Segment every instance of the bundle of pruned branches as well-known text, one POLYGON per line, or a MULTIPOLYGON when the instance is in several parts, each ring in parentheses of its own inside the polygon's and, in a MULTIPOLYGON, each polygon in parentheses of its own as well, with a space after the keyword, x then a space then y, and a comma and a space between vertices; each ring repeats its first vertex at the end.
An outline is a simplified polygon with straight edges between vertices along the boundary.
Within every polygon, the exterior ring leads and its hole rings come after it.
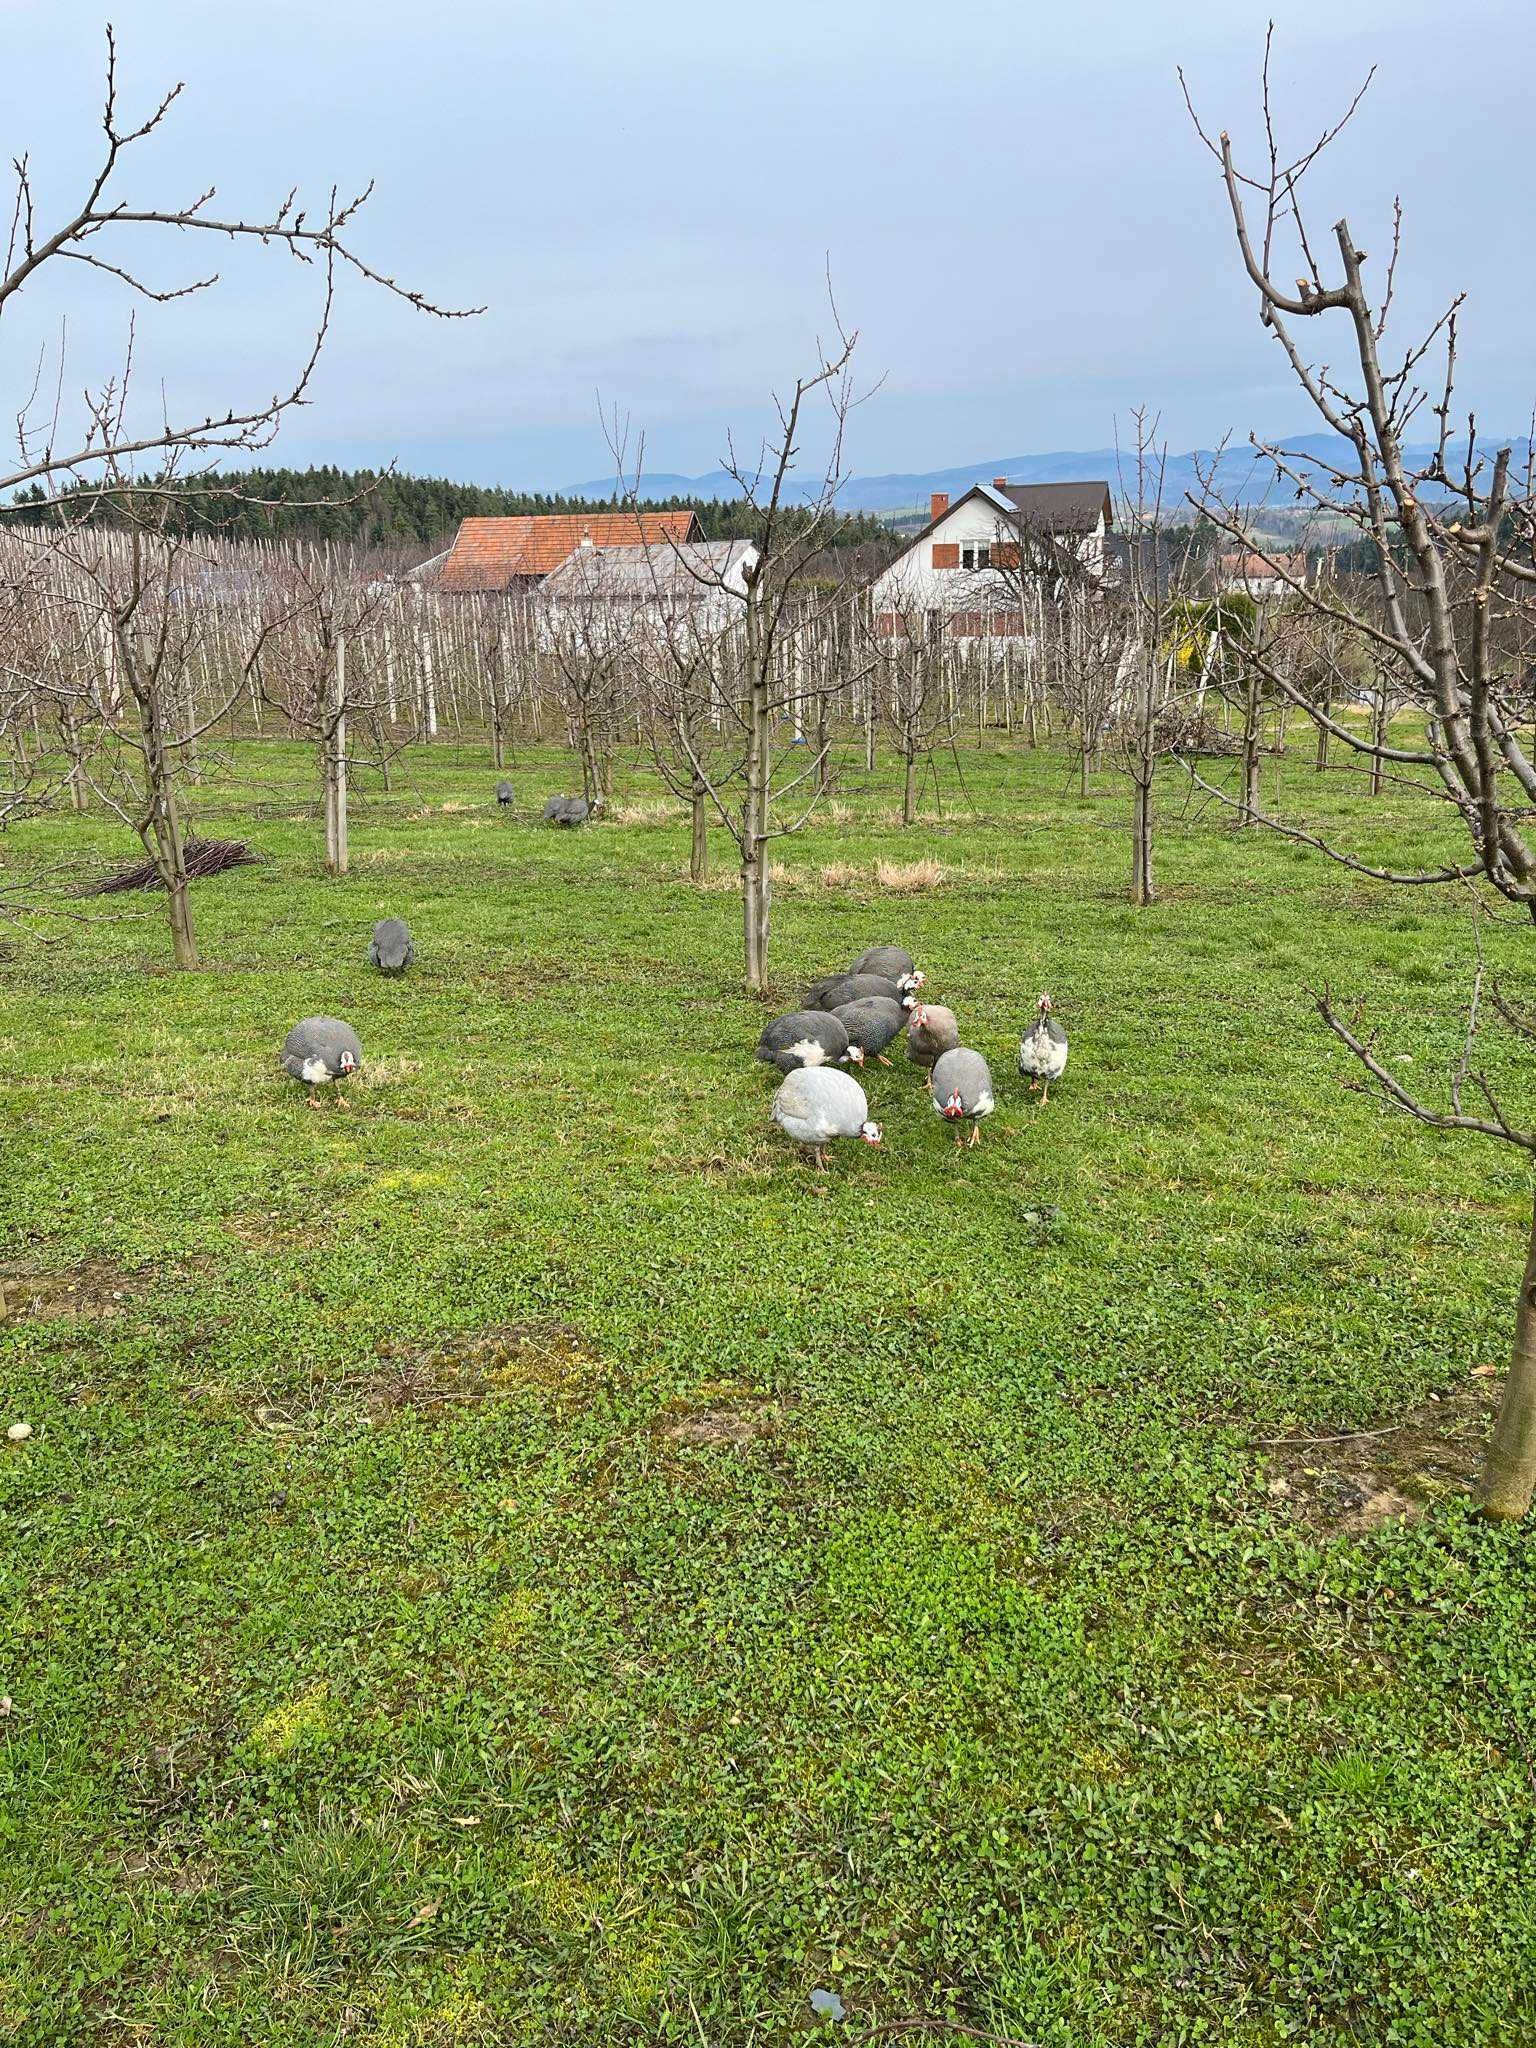
POLYGON ((1155 752, 1185 756, 1235 757, 1242 753, 1242 737, 1226 729, 1206 711, 1173 704, 1159 712, 1154 722, 1153 747, 1155 752))
MULTIPOLYGON (((259 858, 245 842, 192 837, 185 842, 184 853, 188 880, 202 879, 238 867, 255 864, 259 858)), ((118 869, 90 884, 82 893, 86 895, 99 895, 164 887, 153 861, 147 859, 129 867, 118 869)))

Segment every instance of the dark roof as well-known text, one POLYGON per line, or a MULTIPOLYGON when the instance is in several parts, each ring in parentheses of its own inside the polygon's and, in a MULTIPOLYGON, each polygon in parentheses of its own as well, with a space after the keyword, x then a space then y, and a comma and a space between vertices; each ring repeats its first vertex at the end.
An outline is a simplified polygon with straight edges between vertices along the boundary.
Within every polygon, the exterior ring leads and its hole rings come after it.
POLYGON ((1102 514, 1107 528, 1112 520, 1112 502, 1108 484, 1100 480, 1018 485, 1004 484, 1000 492, 1023 518, 1054 534, 1091 531, 1102 514))
POLYGON ((940 522, 975 496, 982 496, 1005 517, 1019 517, 1053 535, 1091 532, 1102 512, 1107 532, 1112 527, 1113 501, 1108 484, 1103 479, 1021 485, 977 483, 954 499, 936 519, 930 519, 906 546, 905 552, 920 544, 940 522))

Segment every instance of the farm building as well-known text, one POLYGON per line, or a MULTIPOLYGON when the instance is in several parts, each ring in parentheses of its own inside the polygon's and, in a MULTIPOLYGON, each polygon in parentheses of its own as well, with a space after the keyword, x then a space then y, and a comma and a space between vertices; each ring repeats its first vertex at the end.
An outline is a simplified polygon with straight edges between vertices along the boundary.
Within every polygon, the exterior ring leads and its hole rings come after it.
POLYGON ((750 575, 760 556, 755 544, 740 539, 577 548, 540 585, 540 599, 553 626, 608 618, 628 630, 641 626, 673 639, 685 633, 709 639, 728 629, 742 614, 750 575))
POLYGON ((1267 555, 1255 552, 1234 552, 1221 555, 1222 588, 1226 595, 1245 594, 1257 601, 1288 594, 1297 585, 1305 586, 1308 579, 1307 556, 1303 553, 1267 555))
POLYGON ((1107 537, 1113 521, 1109 485, 1102 480, 1024 485, 997 478, 990 484, 975 484, 952 504, 947 493, 933 493, 928 524, 876 581, 870 595, 879 633, 910 632, 919 617, 926 631, 956 640, 1015 635, 1025 629, 1019 594, 1037 555, 1044 575, 1054 562, 1074 561, 1093 578, 1105 574, 1107 537))
POLYGON ((698 518, 690 509, 667 511, 637 511, 465 518, 450 549, 419 567, 412 579, 445 595, 527 592, 535 588, 579 550, 625 548, 658 549, 700 541, 698 518))

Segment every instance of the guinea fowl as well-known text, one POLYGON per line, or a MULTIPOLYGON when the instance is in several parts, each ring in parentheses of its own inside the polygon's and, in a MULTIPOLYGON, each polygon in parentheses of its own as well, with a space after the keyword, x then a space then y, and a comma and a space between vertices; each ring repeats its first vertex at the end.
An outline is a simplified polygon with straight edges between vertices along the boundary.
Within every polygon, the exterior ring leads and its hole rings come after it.
POLYGON ((572 828, 583 825, 588 819, 594 807, 583 797, 567 797, 557 796, 549 799, 544 808, 545 821, 557 827, 572 828))
POLYGON ((849 970, 851 974, 877 974, 893 980, 903 992, 914 991, 924 985, 925 977, 916 967, 913 957, 903 948, 893 945, 880 945, 867 950, 856 959, 849 970))
POLYGON ((1041 1104, 1047 1103, 1050 1083, 1060 1078, 1066 1067, 1068 1056, 1068 1036, 1054 1015, 1051 997, 1043 992, 1038 1001, 1036 1019, 1021 1040, 1018 1055, 1018 1072, 1030 1077, 1030 1093, 1043 1086, 1041 1104))
MULTIPOLYGON (((309 1086, 308 1107, 319 1108, 319 1098, 313 1091, 320 1085, 345 1079, 361 1067, 362 1047, 355 1031, 341 1019, 315 1015, 297 1023, 285 1039, 280 1058, 285 1073, 309 1086)), ((345 1099, 338 1095, 337 1102, 345 1107, 345 1099)))
POLYGON ((906 1009, 912 1008, 917 1000, 915 992, 906 992, 894 979, 874 973, 850 974, 815 985, 819 998, 815 1006, 835 1011, 850 1003, 871 997, 881 997, 897 1001, 906 1009))
POLYGON ((857 1051, 859 1056, 854 1064, 862 1064, 865 1059, 873 1057, 885 1065, 891 1064, 884 1056, 886 1047, 895 1039, 907 1021, 907 1011, 903 1003, 882 995, 864 997, 838 1007, 833 1013, 846 1030, 849 1038, 849 1059, 857 1051))
POLYGON ((946 1007, 920 1003, 911 1014, 907 1029, 907 1047, 910 1059, 917 1065, 930 1069, 942 1055, 959 1046, 958 1022, 953 1012, 946 1007))
POLYGON ((775 1093, 771 1113, 774 1121, 796 1143, 812 1147, 818 1171, 826 1168, 825 1147, 837 1138, 857 1138, 875 1146, 881 1142, 881 1127, 869 1119, 866 1092, 852 1076, 833 1067, 813 1066, 791 1072, 775 1093))
POLYGON ((850 1041, 846 1028, 838 1018, 825 1011, 805 1009, 789 1013, 770 1021, 764 1028, 756 1050, 756 1057, 776 1065, 782 1073, 788 1074, 800 1068, 817 1068, 839 1062, 848 1054, 850 1041))
MULTIPOLYGON (((970 1145, 980 1143, 980 1119, 991 1114, 995 1105, 992 1080, 986 1060, 971 1048, 957 1047, 944 1053, 933 1065, 931 1080, 934 1110, 941 1116, 957 1123, 971 1119, 970 1145)), ((967 1143, 956 1130, 956 1146, 967 1143)))
POLYGON ((414 945, 408 927, 402 919, 393 917, 378 922, 374 927, 369 949, 370 964, 384 975, 400 975, 415 959, 414 945))
POLYGON ((513 802, 513 793, 511 783, 505 780, 500 780, 497 785, 495 795, 498 806, 502 808, 510 808, 513 802))

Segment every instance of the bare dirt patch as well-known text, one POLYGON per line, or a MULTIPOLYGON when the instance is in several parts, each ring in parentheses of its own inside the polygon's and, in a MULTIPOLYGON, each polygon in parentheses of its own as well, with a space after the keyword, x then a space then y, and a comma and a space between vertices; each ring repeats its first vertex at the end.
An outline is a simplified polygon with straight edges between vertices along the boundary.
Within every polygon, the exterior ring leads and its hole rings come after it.
POLYGON ((1466 1493, 1475 1477, 1496 1410, 1500 1387, 1497 1377, 1475 1377, 1437 1397, 1432 1396, 1394 1423, 1339 1437, 1289 1438, 1263 1447, 1270 1470, 1268 1493, 1296 1519, 1323 1534, 1362 1537, 1389 1523, 1414 1520, 1446 1495, 1466 1493))
POLYGON ((781 1427, 789 1406, 782 1400, 760 1395, 738 1395, 713 1399, 698 1405, 672 1404, 657 1423, 657 1432, 667 1443, 688 1448, 722 1445, 744 1445, 772 1435, 781 1427))
POLYGON ((18 1266, 0 1269, 0 1321, 25 1318, 82 1320, 109 1319, 125 1314, 150 1292, 155 1276, 153 1269, 129 1270, 105 1258, 92 1258, 53 1272, 18 1266))
POLYGON ((603 1370, 599 1359, 575 1327, 552 1318, 523 1325, 509 1325, 453 1337, 426 1347, 387 1344, 381 1347, 369 1372, 346 1384, 361 1397, 368 1412, 377 1419, 405 1409, 424 1409, 496 1398, 526 1388, 537 1388, 561 1398, 581 1398, 603 1370))

